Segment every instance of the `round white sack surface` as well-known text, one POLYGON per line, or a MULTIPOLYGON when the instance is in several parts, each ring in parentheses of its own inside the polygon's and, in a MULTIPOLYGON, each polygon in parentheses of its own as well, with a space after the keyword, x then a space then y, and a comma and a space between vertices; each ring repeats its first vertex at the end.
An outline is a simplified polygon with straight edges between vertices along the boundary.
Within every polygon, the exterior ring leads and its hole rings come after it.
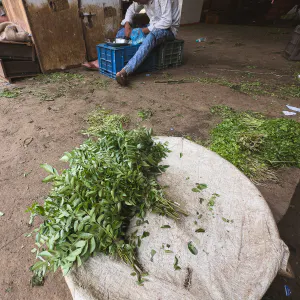
POLYGON ((145 218, 150 222, 136 227, 136 220, 132 219, 130 231, 139 230, 140 236, 145 231, 151 234, 143 239, 138 252, 138 259, 145 272, 149 273, 143 286, 138 285, 130 267, 118 260, 102 255, 91 258, 81 267, 72 271, 66 279, 74 300, 156 300, 231 299, 261 299, 278 272, 286 270, 289 256, 288 248, 280 238, 273 216, 265 200, 250 180, 231 164, 216 154, 199 145, 182 138, 170 137, 159 137, 158 141, 167 143, 171 152, 162 163, 170 166, 159 179, 161 185, 167 185, 166 194, 168 198, 179 203, 189 215, 176 222, 166 217, 150 214, 145 218), (208 187, 199 193, 191 191, 198 184, 206 184, 208 187), (198 251, 196 255, 187 248, 190 241, 198 251), (175 256, 177 257, 180 270, 174 270, 175 256), (151 251, 157 251, 151 260, 151 251), (168 224, 171 228, 160 228, 168 224))

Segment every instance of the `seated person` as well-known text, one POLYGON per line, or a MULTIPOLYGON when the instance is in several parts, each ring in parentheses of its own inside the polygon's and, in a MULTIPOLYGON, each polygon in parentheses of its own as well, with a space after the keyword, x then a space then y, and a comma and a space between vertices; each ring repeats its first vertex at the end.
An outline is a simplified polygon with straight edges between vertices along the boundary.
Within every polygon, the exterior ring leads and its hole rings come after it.
MULTIPOLYGON (((128 75, 132 74, 143 62, 151 51, 157 46, 168 40, 174 40, 176 37, 180 23, 181 13, 178 0, 135 0, 127 10, 125 18, 122 22, 123 27, 117 34, 116 38, 130 38, 132 30, 131 25, 134 15, 140 12, 144 7, 151 23, 147 26, 141 29, 146 36, 146 37, 136 53, 130 60, 126 66, 116 75, 117 82, 122 85, 126 85, 128 75)), ((98 61, 82 64, 88 68, 93 69, 99 68, 98 61)))
POLYGON ((122 70, 117 74, 116 78, 119 84, 126 85, 127 81, 127 76, 131 74, 140 66, 147 56, 155 47, 168 40, 174 40, 177 34, 180 23, 180 17, 181 15, 178 0, 136 0, 127 10, 125 18, 121 24, 125 27, 118 32, 117 37, 124 37, 130 38, 132 29, 131 26, 132 20, 135 14, 140 12, 144 7, 150 19, 150 24, 142 30, 146 37, 142 44, 134 56, 122 70))

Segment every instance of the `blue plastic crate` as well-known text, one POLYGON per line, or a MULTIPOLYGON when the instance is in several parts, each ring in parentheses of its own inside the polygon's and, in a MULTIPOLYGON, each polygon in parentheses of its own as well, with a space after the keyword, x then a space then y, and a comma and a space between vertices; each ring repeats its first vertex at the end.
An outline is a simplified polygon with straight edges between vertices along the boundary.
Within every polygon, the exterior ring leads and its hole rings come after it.
MULTIPOLYGON (((129 45, 122 47, 113 47, 106 44, 99 44, 97 47, 99 66, 100 73, 114 79, 116 78, 116 73, 122 70, 124 67, 137 51, 140 45, 129 45)), ((155 69, 157 63, 158 55, 157 51, 153 51, 146 59, 136 72, 144 72, 156 70, 155 69)))

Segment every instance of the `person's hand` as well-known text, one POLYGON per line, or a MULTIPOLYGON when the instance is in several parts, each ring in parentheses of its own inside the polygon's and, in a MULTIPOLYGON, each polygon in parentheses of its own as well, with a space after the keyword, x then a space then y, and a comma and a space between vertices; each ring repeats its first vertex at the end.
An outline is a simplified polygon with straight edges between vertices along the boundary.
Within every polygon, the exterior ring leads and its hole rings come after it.
POLYGON ((146 35, 150 33, 150 31, 147 27, 145 28, 141 28, 144 34, 146 35))
POLYGON ((129 22, 126 22, 124 28, 125 26, 125 36, 128 38, 130 38, 132 30, 132 28, 129 22))

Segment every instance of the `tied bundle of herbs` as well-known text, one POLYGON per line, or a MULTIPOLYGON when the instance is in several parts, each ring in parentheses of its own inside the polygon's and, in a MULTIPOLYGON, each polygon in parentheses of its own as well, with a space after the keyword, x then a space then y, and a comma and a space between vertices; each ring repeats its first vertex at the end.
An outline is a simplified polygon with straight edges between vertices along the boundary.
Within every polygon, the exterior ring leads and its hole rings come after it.
POLYGON ((275 170, 281 167, 300 167, 300 123, 293 120, 280 118, 275 119, 267 118, 260 114, 252 112, 237 112, 226 106, 216 106, 212 108, 212 112, 221 116, 224 120, 214 128, 211 133, 210 149, 229 161, 237 167, 254 182, 259 183, 268 180, 277 181, 275 170))
POLYGON ((41 166, 51 174, 43 182, 52 182, 53 186, 43 206, 35 203, 28 210, 33 218, 39 215, 44 221, 36 230, 36 247, 32 251, 36 253, 37 262, 31 267, 36 276, 43 277, 47 271, 55 271, 61 267, 64 275, 68 274, 73 265, 79 266, 91 256, 100 253, 120 258, 125 262, 132 266, 140 282, 142 273, 138 265, 136 257, 136 249, 140 245, 141 239, 149 235, 136 236, 135 232, 130 238, 126 234, 130 221, 134 217, 144 218, 147 212, 154 212, 177 220, 179 209, 174 203, 166 199, 162 189, 157 182, 156 176, 164 172, 167 166, 160 165, 161 160, 167 156, 168 150, 166 146, 160 143, 154 143, 151 136, 151 131, 146 129, 126 130, 120 128, 98 134, 99 138, 95 141, 91 139, 87 141, 78 148, 64 155, 61 160, 69 163, 69 167, 60 174, 52 167, 46 164, 41 166))

